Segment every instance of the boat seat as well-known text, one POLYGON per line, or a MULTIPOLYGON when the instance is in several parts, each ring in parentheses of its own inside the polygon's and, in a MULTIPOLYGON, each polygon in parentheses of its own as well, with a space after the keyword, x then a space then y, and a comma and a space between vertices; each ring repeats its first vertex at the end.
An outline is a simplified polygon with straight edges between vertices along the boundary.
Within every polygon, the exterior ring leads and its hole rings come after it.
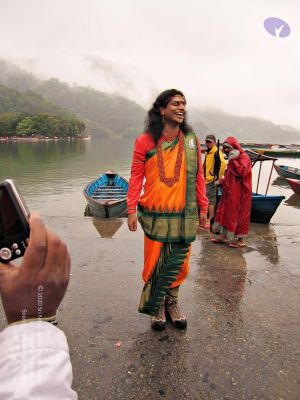
POLYGON ((102 189, 98 188, 100 189, 96 189, 95 192, 110 192, 108 191, 115 192, 127 192, 126 190, 117 188, 118 189, 112 188, 102 189))
POLYGON ((97 200, 101 200, 105 201, 110 200, 120 200, 126 197, 122 196, 123 197, 104 197, 92 196, 93 199, 97 200))
POLYGON ((116 192, 112 191, 110 192, 106 191, 108 192, 95 192, 91 195, 95 196, 93 195, 100 196, 125 196, 128 194, 125 192, 116 192))

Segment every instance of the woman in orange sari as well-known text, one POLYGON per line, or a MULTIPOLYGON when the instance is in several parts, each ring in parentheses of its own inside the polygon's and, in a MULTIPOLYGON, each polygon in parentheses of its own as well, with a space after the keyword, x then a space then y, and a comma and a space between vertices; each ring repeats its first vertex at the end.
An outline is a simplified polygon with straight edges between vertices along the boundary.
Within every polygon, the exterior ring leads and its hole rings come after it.
POLYGON ((178 295, 179 287, 188 274, 191 243, 196 237, 197 205, 200 210, 200 225, 205 226, 207 215, 208 201, 206 197, 205 184, 202 167, 200 145, 195 134, 186 122, 185 113, 186 101, 183 93, 175 89, 171 89, 163 92, 158 96, 149 112, 145 132, 136 139, 133 156, 127 201, 128 205, 128 226, 131 231, 136 231, 138 218, 145 234, 144 243, 144 262, 143 279, 145 283, 142 293, 139 308, 140 312, 152 315, 151 322, 152 328, 160 330, 166 329, 166 312, 175 326, 184 329, 187 325, 187 320, 178 308, 178 295), (141 194, 144 179, 144 192, 141 194))

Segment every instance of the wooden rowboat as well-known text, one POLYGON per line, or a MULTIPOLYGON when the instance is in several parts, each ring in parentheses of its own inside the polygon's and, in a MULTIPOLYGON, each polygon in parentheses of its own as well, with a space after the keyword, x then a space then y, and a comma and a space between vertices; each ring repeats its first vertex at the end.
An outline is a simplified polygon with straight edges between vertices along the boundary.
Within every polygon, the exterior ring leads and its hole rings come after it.
POLYGON ((286 179, 288 182, 290 186, 295 193, 300 194, 300 180, 290 178, 286 178, 286 179))
POLYGON ((274 164, 274 167, 279 176, 286 178, 299 179, 300 179, 300 169, 298 168, 288 166, 284 165, 278 165, 274 164))
POLYGON ((83 193, 87 200, 88 204, 85 214, 102 218, 119 217, 123 217, 127 215, 127 204, 126 200, 128 189, 128 181, 124 178, 113 171, 108 171, 94 180, 85 187, 83 193))

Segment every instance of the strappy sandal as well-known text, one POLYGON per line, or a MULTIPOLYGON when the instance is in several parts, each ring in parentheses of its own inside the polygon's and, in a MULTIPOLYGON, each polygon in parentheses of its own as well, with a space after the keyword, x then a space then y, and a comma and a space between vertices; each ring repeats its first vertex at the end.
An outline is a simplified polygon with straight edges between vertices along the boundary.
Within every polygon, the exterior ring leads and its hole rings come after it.
POLYGON ((210 239, 212 243, 221 244, 227 244, 230 242, 227 240, 216 238, 212 238, 210 239))
POLYGON ((246 246, 246 244, 244 243, 236 242, 232 242, 228 244, 229 247, 234 248, 241 248, 246 246))

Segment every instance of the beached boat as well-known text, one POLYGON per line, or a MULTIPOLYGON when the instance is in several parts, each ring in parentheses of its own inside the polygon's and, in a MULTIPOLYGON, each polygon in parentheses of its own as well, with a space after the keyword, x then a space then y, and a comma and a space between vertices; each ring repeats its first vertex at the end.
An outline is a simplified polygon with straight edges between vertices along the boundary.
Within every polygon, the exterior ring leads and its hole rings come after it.
POLYGON ((286 179, 288 182, 290 186, 295 193, 300 194, 300 180, 290 178, 286 178, 286 179))
POLYGON ((275 213, 282 200, 286 197, 282 195, 267 195, 252 193, 251 216, 251 222, 256 222, 268 224, 275 213))
POLYGON ((283 177, 284 178, 300 179, 300 169, 298 168, 288 166, 284 165, 278 165, 274 164, 274 167, 279 176, 283 177))
POLYGON ((293 158, 296 157, 296 158, 300 157, 300 150, 296 149, 292 149, 280 148, 276 149, 264 148, 251 148, 251 151, 273 157, 288 157, 286 158, 293 157, 293 158))
POLYGON ((101 175, 86 186, 83 191, 88 203, 87 209, 84 215, 90 215, 102 218, 119 217, 123 217, 127 215, 127 204, 126 200, 128 188, 128 181, 124 178, 113 171, 109 171, 101 175))
POLYGON ((300 144, 292 144, 290 145, 289 145, 284 146, 288 149, 295 149, 300 150, 300 144))
POLYGON ((249 149, 253 148, 262 149, 268 149, 272 147, 272 144, 266 143, 249 143, 245 142, 247 143, 240 143, 243 149, 249 149))
POLYGON ((250 157, 253 168, 256 163, 260 161, 258 178, 257 180, 256 191, 252 193, 251 218, 251 222, 269 223, 283 199, 286 197, 282 195, 267 195, 268 190, 273 169, 275 164, 276 158, 267 156, 260 153, 257 153, 250 150, 246 150, 246 152, 250 157), (262 162, 266 161, 271 161, 272 165, 267 186, 265 194, 259 194, 258 191, 260 179, 261 170, 262 162))

